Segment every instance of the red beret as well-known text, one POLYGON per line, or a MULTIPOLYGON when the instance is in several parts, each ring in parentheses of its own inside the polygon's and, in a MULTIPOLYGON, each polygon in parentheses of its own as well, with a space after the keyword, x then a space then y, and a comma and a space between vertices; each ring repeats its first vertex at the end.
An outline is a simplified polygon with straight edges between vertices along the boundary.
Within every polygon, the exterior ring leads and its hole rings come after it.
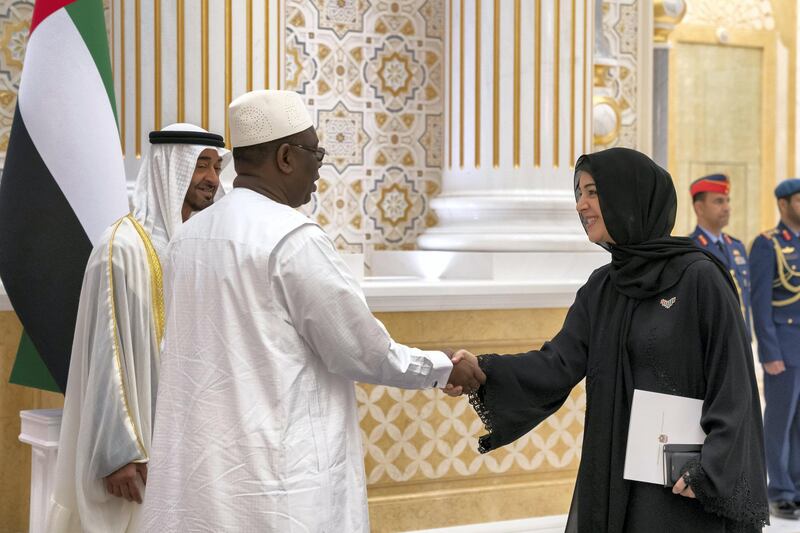
POLYGON ((714 174, 695 180, 690 187, 690 192, 693 197, 698 194, 704 192, 712 192, 724 194, 729 194, 730 188, 730 182, 726 176, 719 174, 714 174))

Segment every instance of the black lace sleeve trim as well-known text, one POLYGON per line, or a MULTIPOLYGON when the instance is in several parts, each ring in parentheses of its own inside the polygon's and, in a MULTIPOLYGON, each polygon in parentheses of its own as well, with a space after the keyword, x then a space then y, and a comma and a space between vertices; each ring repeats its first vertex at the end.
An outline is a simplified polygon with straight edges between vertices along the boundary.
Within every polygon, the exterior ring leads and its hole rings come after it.
POLYGON ((696 498, 703 506, 706 511, 727 519, 733 523, 731 530, 737 532, 761 531, 761 528, 769 523, 769 510, 767 505, 754 503, 751 496, 750 486, 746 477, 742 474, 737 481, 731 496, 727 497, 712 496, 709 487, 710 482, 700 462, 696 460, 689 463, 685 478, 695 494, 696 498))
MULTIPOLYGON (((483 454, 492 450, 491 439, 493 431, 493 427, 490 410, 487 406, 486 398, 487 390, 483 384, 475 391, 469 394, 468 398, 470 403, 489 433, 478 438, 478 449, 479 453, 483 454)), ((478 362, 481 369, 488 377, 492 359, 491 355, 479 355, 478 362)))

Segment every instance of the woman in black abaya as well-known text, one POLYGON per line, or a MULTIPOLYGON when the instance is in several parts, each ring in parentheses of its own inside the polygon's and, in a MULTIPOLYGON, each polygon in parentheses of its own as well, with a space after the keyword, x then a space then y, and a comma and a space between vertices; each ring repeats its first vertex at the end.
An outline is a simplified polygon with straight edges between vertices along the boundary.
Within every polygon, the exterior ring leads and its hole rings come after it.
POLYGON ((481 355, 478 361, 488 380, 469 399, 490 432, 479 439, 480 451, 485 453, 518 439, 557 410, 580 379, 586 378, 587 403, 582 457, 566 531, 584 533, 657 532, 708 533, 760 531, 768 519, 761 416, 752 355, 734 285, 725 269, 713 257, 693 246, 691 239, 670 236, 676 213, 676 194, 670 175, 644 155, 629 149, 615 148, 581 157, 576 164, 575 183, 577 209, 590 240, 611 250, 611 263, 595 271, 579 291, 560 332, 539 350, 517 355, 481 355), (634 388, 704 400, 701 425, 707 435, 699 462, 695 462, 673 489, 622 479, 632 393, 634 388))

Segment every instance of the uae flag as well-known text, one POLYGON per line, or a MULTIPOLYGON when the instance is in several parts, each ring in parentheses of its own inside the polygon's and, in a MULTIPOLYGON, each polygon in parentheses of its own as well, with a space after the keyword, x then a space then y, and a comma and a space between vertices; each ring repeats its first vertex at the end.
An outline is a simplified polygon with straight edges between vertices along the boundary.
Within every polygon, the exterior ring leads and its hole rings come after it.
POLYGON ((116 116, 112 77, 102 0, 36 0, 14 117, 0 187, 0 277, 14 309, 25 329, 10 381, 24 385, 65 390, 78 303, 84 271, 93 246, 108 226, 128 212, 124 170, 116 116))

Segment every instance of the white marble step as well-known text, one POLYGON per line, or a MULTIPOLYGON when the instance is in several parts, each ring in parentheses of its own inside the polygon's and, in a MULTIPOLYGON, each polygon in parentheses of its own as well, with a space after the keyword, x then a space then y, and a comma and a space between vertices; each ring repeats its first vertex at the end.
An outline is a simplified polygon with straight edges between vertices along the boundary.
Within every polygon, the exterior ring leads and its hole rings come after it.
MULTIPOLYGON (((566 515, 559 515, 506 521, 433 529, 419 530, 406 533, 563 533, 566 523, 566 515)), ((800 521, 784 520, 771 518, 772 524, 765 529, 763 533, 800 533, 800 521)))
POLYGON ((420 530, 408 533, 563 533, 565 528, 567 515, 560 515, 556 516, 550 516, 515 520, 450 527, 444 528, 420 530))

